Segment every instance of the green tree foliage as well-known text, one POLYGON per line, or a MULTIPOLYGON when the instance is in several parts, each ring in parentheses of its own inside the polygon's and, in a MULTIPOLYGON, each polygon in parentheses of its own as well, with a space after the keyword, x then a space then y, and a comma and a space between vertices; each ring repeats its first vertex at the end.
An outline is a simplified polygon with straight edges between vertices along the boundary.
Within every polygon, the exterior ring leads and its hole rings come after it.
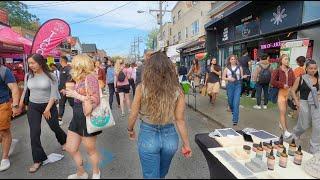
POLYGON ((124 57, 118 56, 113 56, 110 58, 113 62, 117 62, 115 61, 119 59, 124 59, 124 57))
POLYGON ((27 7, 27 5, 21 2, 17 1, 0 1, 0 9, 5 9, 9 14, 9 24, 12 26, 20 26, 26 29, 31 30, 37 30, 37 22, 39 22, 39 18, 36 16, 28 12, 27 7))
POLYGON ((159 32, 159 29, 152 29, 149 33, 147 38, 146 45, 147 49, 155 49, 155 47, 157 40, 157 36, 159 32))

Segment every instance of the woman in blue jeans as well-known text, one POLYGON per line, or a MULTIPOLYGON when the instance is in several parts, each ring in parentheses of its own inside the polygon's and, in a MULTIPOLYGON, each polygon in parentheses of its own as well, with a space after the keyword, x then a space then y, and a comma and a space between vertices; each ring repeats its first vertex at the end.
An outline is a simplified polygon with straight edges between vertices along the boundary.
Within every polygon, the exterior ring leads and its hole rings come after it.
POLYGON ((233 126, 237 126, 239 119, 239 114, 240 98, 242 87, 242 79, 246 78, 250 75, 243 75, 243 69, 238 65, 238 61, 236 56, 234 55, 230 55, 227 60, 226 68, 224 69, 222 79, 228 82, 226 89, 227 89, 228 103, 229 106, 233 115, 233 120, 232 118, 233 126))
POLYGON ((134 129, 138 114, 141 120, 140 125, 140 130, 138 140, 138 150, 144 178, 165 178, 169 170, 171 161, 179 146, 179 138, 175 128, 177 128, 182 140, 182 154, 186 157, 191 157, 191 150, 185 123, 184 112, 185 108, 184 95, 176 78, 176 72, 174 66, 165 54, 161 52, 157 52, 152 55, 150 60, 146 62, 144 70, 143 79, 142 83, 137 87, 135 96, 133 102, 128 124, 128 132, 130 140, 136 140, 136 135, 134 129))

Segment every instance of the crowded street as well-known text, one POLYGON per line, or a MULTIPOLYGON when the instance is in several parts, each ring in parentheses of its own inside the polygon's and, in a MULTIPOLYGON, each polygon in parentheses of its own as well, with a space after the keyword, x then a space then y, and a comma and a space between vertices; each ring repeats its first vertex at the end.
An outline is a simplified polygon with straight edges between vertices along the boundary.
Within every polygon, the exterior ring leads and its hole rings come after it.
MULTIPOLYGON (((26 114, 12 120, 13 132, 13 138, 20 140, 10 158, 15 162, 10 169, 0 174, 1 179, 47 179, 65 179, 70 173, 74 171, 72 160, 68 154, 62 151, 59 145, 55 140, 53 134, 46 123, 42 123, 42 134, 41 136, 42 144, 45 148, 48 155, 52 153, 62 154, 66 157, 59 161, 42 167, 37 174, 29 174, 27 168, 30 161, 32 160, 30 156, 31 150, 29 146, 30 140, 26 133, 28 126, 26 114)), ((139 179, 141 172, 139 161, 136 148, 136 142, 132 142, 128 139, 126 130, 127 122, 125 118, 121 118, 119 109, 115 108, 113 112, 116 120, 116 126, 102 134, 98 139, 97 146, 102 156, 103 161, 100 165, 104 179, 139 179)), ((190 139, 191 143, 191 148, 194 149, 194 155, 189 161, 182 157, 181 152, 178 152, 172 162, 172 169, 169 173, 167 178, 174 179, 192 179, 196 178, 205 179, 209 177, 209 171, 205 159, 193 139, 190 139)), ((189 129, 190 137, 194 137, 195 134, 207 132, 222 127, 202 116, 191 109, 186 108, 186 119, 189 129)), ((71 107, 67 105, 64 124, 61 126, 66 131, 71 119, 71 107)), ((85 165, 86 169, 90 170, 90 163, 85 159, 85 165)), ((86 153, 84 149, 81 149, 82 153, 86 153)))
POLYGON ((320 53, 320 1, 0 1, 0 179, 209 179, 320 179, 320 77, 319 73, 320 53))

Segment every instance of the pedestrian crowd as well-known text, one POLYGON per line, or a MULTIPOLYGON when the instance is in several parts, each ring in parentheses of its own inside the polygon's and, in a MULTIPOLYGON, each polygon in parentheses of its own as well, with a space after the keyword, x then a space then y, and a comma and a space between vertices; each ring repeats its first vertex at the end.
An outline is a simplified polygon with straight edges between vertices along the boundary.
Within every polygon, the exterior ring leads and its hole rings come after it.
POLYGON ((298 65, 297 69, 291 69, 289 56, 284 54, 280 57, 276 67, 271 66, 269 54, 261 54, 258 60, 251 60, 246 51, 239 59, 236 55, 229 55, 223 68, 218 63, 216 58, 211 57, 208 66, 204 69, 196 59, 192 61, 192 65, 189 70, 183 65, 176 67, 164 52, 155 52, 147 51, 144 57, 144 62, 129 63, 120 58, 115 60, 107 59, 106 64, 92 60, 89 56, 82 54, 74 56, 70 64, 67 57, 61 56, 59 65, 53 64, 48 65, 46 60, 41 54, 32 54, 27 58, 29 71, 25 76, 24 87, 21 97, 15 79, 11 71, 4 66, 0 65, 0 132, 2 147, 2 158, 0 166, 0 172, 10 168, 10 162, 9 158, 18 140, 12 138, 10 120, 21 113, 26 106, 29 127, 33 162, 29 169, 29 173, 35 173, 48 158, 41 143, 41 124, 43 116, 55 136, 63 151, 67 151, 73 159, 78 172, 67 177, 71 179, 87 179, 89 175, 84 168, 83 157, 79 150, 81 144, 85 147, 92 166, 92 179, 101 179, 101 172, 99 168, 100 156, 97 150, 97 138, 103 131, 88 133, 86 120, 100 104, 102 100, 101 92, 106 92, 109 96, 108 102, 110 109, 114 111, 113 100, 115 95, 121 119, 128 115, 128 123, 127 132, 130 140, 137 140, 138 153, 144 178, 165 178, 169 170, 171 162, 179 147, 179 134, 182 141, 181 153, 188 158, 192 156, 184 114, 185 110, 185 92, 181 82, 189 81, 192 87, 208 94, 210 103, 214 106, 221 87, 226 87, 228 111, 232 113, 232 121, 234 128, 238 125, 240 118, 240 100, 243 94, 256 99, 256 104, 253 108, 257 110, 268 109, 269 102, 277 103, 279 111, 279 126, 285 139, 298 139, 308 128, 312 129, 309 151, 313 154, 320 151, 320 106, 319 102, 320 88, 318 68, 317 62, 301 56, 296 59, 298 65), (67 100, 72 109, 73 114, 67 133, 61 127, 67 100), (292 132, 288 128, 287 115, 289 106, 292 110, 292 114, 298 117, 298 121, 292 132), (140 125, 139 136, 136 135, 135 126, 139 118, 140 125))
POLYGON ((191 157, 192 153, 190 146, 184 114, 185 110, 184 94, 181 89, 178 78, 176 67, 164 53, 148 51, 145 55, 143 63, 139 62, 128 64, 125 59, 107 60, 105 65, 98 61, 94 61, 87 55, 81 54, 73 57, 70 64, 66 56, 60 58, 59 64, 47 64, 47 60, 41 54, 31 54, 27 59, 29 72, 25 75, 23 92, 20 94, 15 78, 9 68, 0 65, 0 132, 2 147, 2 158, 0 166, 0 171, 8 170, 11 165, 9 158, 17 142, 11 135, 11 118, 21 114, 26 108, 31 144, 31 148, 33 163, 29 168, 30 173, 36 173, 48 158, 40 140, 42 118, 44 118, 53 132, 63 151, 67 151, 74 161, 78 172, 68 176, 68 179, 87 179, 89 176, 84 167, 83 157, 79 149, 81 144, 85 147, 92 166, 92 179, 101 179, 101 172, 99 167, 100 155, 97 149, 97 138, 103 131, 89 132, 87 126, 87 119, 102 102, 101 92, 108 94, 110 109, 114 109, 113 104, 113 97, 116 96, 118 107, 122 119, 128 114, 128 125, 127 132, 130 140, 136 140, 143 174, 143 178, 165 178, 169 170, 172 159, 178 150, 179 144, 179 133, 182 141, 182 154, 187 158, 191 157), (64 114, 66 101, 72 107, 73 115, 66 133, 60 126, 65 122, 64 114), (136 136, 135 125, 139 118, 140 124, 139 137, 136 136))
MULTIPOLYGON (((187 77, 192 84, 193 88, 200 87, 201 94, 209 96, 209 102, 214 105, 221 86, 226 87, 227 101, 227 111, 232 112, 232 123, 235 129, 240 121, 240 112, 239 110, 241 97, 250 97, 256 100, 256 104, 252 107, 257 110, 268 109, 269 102, 277 103, 279 111, 279 117, 274 117, 279 119, 279 127, 284 138, 288 141, 292 139, 297 140, 308 128, 312 127, 309 152, 313 154, 320 151, 320 140, 319 136, 320 120, 320 111, 319 102, 320 98, 318 68, 316 61, 310 59, 308 60, 303 56, 299 56, 296 60, 298 67, 294 69, 290 67, 290 60, 288 55, 284 54, 280 57, 276 63, 272 64, 269 55, 262 53, 257 60, 251 60, 246 50, 239 59, 236 55, 231 55, 226 59, 223 70, 217 63, 216 58, 212 57, 209 60, 208 68, 202 71, 198 64, 197 60, 194 60, 187 77), (299 120, 291 133, 288 128, 288 123, 287 116, 295 117, 299 120), (202 89, 199 78, 203 72, 206 74, 202 89)), ((183 75, 182 70, 180 75, 183 75)))

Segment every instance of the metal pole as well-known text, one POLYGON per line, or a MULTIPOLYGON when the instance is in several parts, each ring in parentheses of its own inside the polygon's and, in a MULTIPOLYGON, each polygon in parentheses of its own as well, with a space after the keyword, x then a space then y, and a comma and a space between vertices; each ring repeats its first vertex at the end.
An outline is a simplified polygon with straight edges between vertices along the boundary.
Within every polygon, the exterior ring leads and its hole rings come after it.
POLYGON ((134 51, 134 59, 136 62, 136 40, 134 36, 134 47, 133 45, 134 51))
MULTIPOLYGON (((138 61, 140 58, 140 52, 139 48, 140 40, 140 36, 138 36, 138 43, 137 41, 138 45, 137 43, 138 52, 137 50, 138 54, 138 61)), ((136 61, 137 61, 137 60, 136 59, 136 61)))
POLYGON ((160 18, 159 21, 160 25, 159 32, 160 32, 159 41, 162 41, 162 15, 163 17, 162 10, 162 3, 164 2, 160 1, 159 2, 159 12, 160 10, 159 15, 160 13, 159 18, 160 18))

